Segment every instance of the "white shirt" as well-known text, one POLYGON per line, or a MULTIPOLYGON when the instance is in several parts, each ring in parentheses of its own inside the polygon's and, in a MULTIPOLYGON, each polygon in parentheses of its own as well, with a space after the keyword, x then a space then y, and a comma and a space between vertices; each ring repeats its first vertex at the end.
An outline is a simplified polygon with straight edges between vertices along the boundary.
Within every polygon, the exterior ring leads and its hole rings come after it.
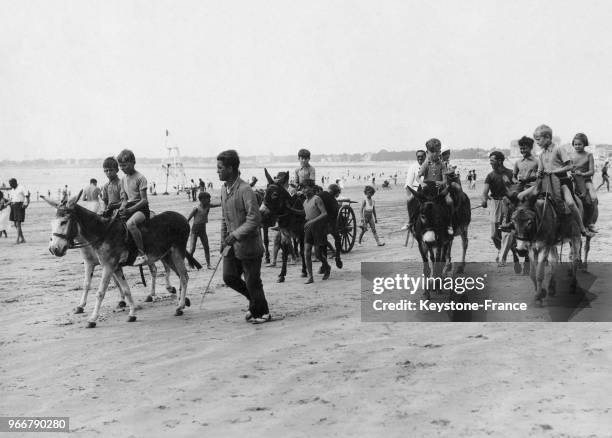
POLYGON ((418 178, 417 176, 421 166, 416 161, 408 168, 406 180, 404 188, 411 186, 414 190, 418 188, 423 177, 418 178))
POLYGON ((29 196, 29 191, 22 185, 18 185, 17 188, 13 189, 9 192, 10 201, 14 203, 19 202, 25 202, 27 196, 29 196))

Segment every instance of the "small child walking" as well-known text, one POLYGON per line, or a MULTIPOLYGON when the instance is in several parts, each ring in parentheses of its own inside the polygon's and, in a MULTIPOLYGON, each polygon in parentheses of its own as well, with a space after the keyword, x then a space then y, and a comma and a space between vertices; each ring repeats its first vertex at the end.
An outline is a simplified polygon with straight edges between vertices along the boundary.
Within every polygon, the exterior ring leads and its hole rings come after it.
POLYGON ((211 208, 218 207, 222 204, 210 204, 211 196, 209 192, 200 192, 198 195, 199 204, 194 208, 188 217, 188 222, 193 218, 194 222, 190 232, 191 242, 189 253, 193 256, 194 252, 195 252, 197 239, 199 238, 204 248, 207 267, 211 270, 210 257, 210 252, 207 234, 206 231, 206 225, 208 221, 208 215, 211 208))
POLYGON ((384 246, 385 242, 381 242, 377 234, 375 225, 377 222, 377 217, 375 207, 375 202, 372 197, 375 192, 374 186, 368 185, 367 184, 364 190, 365 197, 362 202, 361 209, 362 224, 361 225, 361 232, 359 238, 359 244, 361 244, 363 236, 368 229, 368 224, 371 229, 378 246, 384 246))

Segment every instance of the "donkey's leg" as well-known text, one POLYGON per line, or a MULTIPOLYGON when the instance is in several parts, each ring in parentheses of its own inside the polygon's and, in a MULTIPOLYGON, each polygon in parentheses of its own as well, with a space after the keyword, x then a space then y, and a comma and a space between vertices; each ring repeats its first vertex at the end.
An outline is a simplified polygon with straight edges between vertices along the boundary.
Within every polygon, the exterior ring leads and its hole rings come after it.
POLYGON ((538 254, 537 260, 537 264, 535 276, 536 280, 536 291, 535 300, 541 302, 545 298, 547 293, 544 287, 543 282, 544 284, 545 270, 547 257, 549 252, 549 248, 542 248, 538 254))
POLYGON ((444 260, 444 264, 445 262, 443 273, 446 274, 450 271, 452 275, 452 255, 451 257, 452 249, 452 245, 454 240, 454 236, 453 235, 450 239, 446 250, 444 251, 445 253, 442 257, 444 260))
POLYGON ((117 309, 124 309, 126 306, 125 295, 124 290, 121 286, 117 278, 116 273, 113 273, 112 276, 113 281, 118 290, 120 295, 120 299, 117 304, 117 309))
POLYGON ((462 274, 463 274, 465 270, 466 258, 466 254, 468 249, 469 241, 468 232, 467 227, 462 227, 461 231, 462 247, 462 254, 461 263, 456 272, 462 274))
POLYGON ((99 287, 96 296, 96 303, 93 311, 88 320, 87 328, 94 328, 100 312, 100 308, 106 292, 111 277, 113 273, 112 267, 108 265, 104 265, 102 270, 102 274, 99 287))
POLYGON ((277 280, 278 284, 284 282, 287 270, 287 265, 289 254, 289 245, 291 244, 286 241, 281 241, 280 246, 282 252, 281 257, 281 270, 277 280))
POLYGON ((84 313, 84 309, 86 304, 89 288, 90 290, 95 265, 89 261, 84 259, 84 275, 83 292, 79 304, 76 308, 74 312, 75 314, 79 314, 84 313))
POLYGON ((155 263, 152 263, 148 265, 150 273, 151 273, 151 289, 149 295, 146 297, 145 302, 152 302, 155 295, 156 279, 157 273, 157 269, 155 263))
POLYGON ((537 282, 536 277, 537 265, 538 255, 537 251, 533 248, 533 243, 532 246, 528 251, 529 257, 529 274, 534 286, 534 288, 537 293, 537 282))
MULTIPOLYGON (((418 242, 419 251, 421 255, 423 263, 423 273, 425 280, 431 276, 431 268, 429 262, 427 249, 423 247, 422 242, 418 242)), ((424 295, 426 299, 430 299, 431 297, 428 287, 424 287, 424 295)))
POLYGON ((177 307, 175 311, 175 316, 182 316, 184 307, 191 304, 186 296, 187 292, 188 279, 188 275, 184 260, 184 256, 181 254, 179 249, 173 246, 170 251, 171 258, 173 267, 179 276, 180 282, 177 307))
POLYGON ((135 310, 135 306, 128 283, 126 280, 121 267, 120 267, 115 270, 114 275, 119 287, 122 291, 128 303, 129 307, 129 311, 128 322, 132 322, 136 321, 135 310))
POLYGON ((508 253, 510 251, 512 243, 511 233, 507 232, 502 232, 501 235, 502 236, 501 243, 501 257, 499 263, 498 261, 498 266, 503 267, 506 265, 508 253))
POLYGON ((160 260, 162 263, 164 267, 165 273, 165 285, 166 291, 172 294, 176 294, 176 289, 171 285, 170 280, 170 274, 173 268, 171 266, 168 262, 168 255, 160 260))
POLYGON ((265 263, 270 263, 269 242, 269 231, 268 227, 264 227, 262 228, 263 234, 263 240, 265 251, 265 263))
POLYGON ((582 267, 583 271, 587 272, 588 268, 588 256, 590 249, 590 245, 591 237, 586 237, 584 247, 584 259, 582 267))

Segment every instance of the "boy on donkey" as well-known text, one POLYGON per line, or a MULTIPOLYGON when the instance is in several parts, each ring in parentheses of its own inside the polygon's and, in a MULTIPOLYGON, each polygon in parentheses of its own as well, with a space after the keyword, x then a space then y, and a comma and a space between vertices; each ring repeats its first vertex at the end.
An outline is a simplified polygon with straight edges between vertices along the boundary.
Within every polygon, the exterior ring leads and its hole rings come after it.
POLYGON ((550 185, 549 189, 555 198, 559 198, 559 193, 570 210, 572 215, 579 225, 583 236, 591 237, 595 234, 584 227, 582 216, 573 198, 572 191, 572 183, 567 173, 572 169, 572 163, 566 151, 562 148, 553 144, 552 139, 552 129, 546 125, 541 125, 534 131, 534 139, 542 150, 540 157, 540 163, 538 174, 541 177, 545 177, 546 183, 550 185))
MULTIPOLYGON (((426 146, 428 154, 428 160, 422 165, 417 177, 423 177, 423 183, 434 182, 439 187, 448 185, 447 174, 447 169, 445 164, 441 159, 441 141, 435 138, 432 138, 426 142, 426 146)), ((450 215, 451 221, 448 226, 447 233, 452 236, 454 233, 452 220, 454 213, 454 204, 450 192, 448 192, 445 197, 445 201, 450 211, 450 215)))
POLYGON ((121 198, 122 202, 119 211, 119 216, 127 221, 126 223, 128 230, 134 241, 138 251, 138 255, 134 261, 133 265, 136 266, 147 263, 147 257, 145 253, 143 240, 139 226, 147 220, 150 216, 147 195, 148 184, 145 176, 135 169, 135 156, 131 150, 125 149, 118 154, 117 159, 118 165, 125 175, 121 181, 121 198))

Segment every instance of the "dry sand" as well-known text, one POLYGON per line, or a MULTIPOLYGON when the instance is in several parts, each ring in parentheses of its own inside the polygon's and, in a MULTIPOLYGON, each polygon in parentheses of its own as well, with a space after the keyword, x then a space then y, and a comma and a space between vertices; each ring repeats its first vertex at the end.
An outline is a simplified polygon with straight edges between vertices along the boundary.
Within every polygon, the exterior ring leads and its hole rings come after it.
MULTIPOLYGON (((72 314, 81 293, 82 265, 77 249, 60 258, 52 257, 47 249, 53 210, 41 202, 30 205, 24 227, 27 244, 14 246, 14 229, 9 229, 10 239, 0 239, 1 342, 2 346, 0 416, 69 416, 72 437, 228 436, 495 436, 612 437, 612 323, 362 323, 360 315, 360 261, 419 261, 417 249, 404 247, 405 233, 387 234, 405 223, 404 190, 397 188, 376 193, 379 228, 388 245, 376 248, 371 235, 344 258, 345 268, 333 269, 331 279, 305 286, 296 266, 290 266, 286 284, 275 283, 279 268, 263 268, 262 274, 266 295, 273 311, 287 316, 282 321, 256 326, 243 322, 244 298, 223 286, 220 274, 213 279, 213 293, 206 297, 202 311, 198 309, 202 292, 212 271, 190 271, 189 293, 194 304, 180 317, 175 317, 173 299, 161 286, 155 303, 143 303, 146 293, 134 268, 125 270, 139 307, 137 323, 126 323, 127 313, 114 310, 119 297, 115 287, 108 291, 97 329, 85 329, 85 321, 95 302, 91 293, 84 316, 72 314)), ((484 210, 476 209, 470 231, 469 261, 492 261, 495 255, 484 210)), ((612 196, 602 193, 598 236, 594 239, 591 260, 612 261, 607 250, 611 239, 612 196)), ((192 206, 182 197, 157 196, 152 199, 153 210, 173 209, 187 214, 192 206)), ((507 288, 532 296, 529 279, 513 274, 511 264, 506 269, 507 288)), ((213 263, 217 261, 220 211, 212 210, 209 231, 213 263)), ((355 199, 362 199, 358 188, 344 193, 355 199)), ((195 256, 204 261, 201 246, 195 256)))

